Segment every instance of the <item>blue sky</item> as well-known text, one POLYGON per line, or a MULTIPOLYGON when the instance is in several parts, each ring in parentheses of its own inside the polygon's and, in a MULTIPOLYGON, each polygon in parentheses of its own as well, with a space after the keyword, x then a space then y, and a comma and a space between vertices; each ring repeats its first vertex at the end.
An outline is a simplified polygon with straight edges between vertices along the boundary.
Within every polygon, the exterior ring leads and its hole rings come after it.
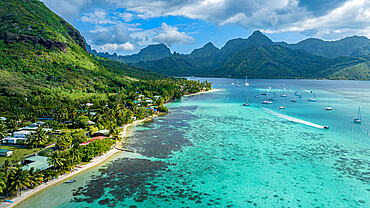
POLYGON ((142 48, 150 44, 164 43, 174 51, 181 53, 190 53, 193 49, 201 47, 210 41, 220 48, 229 40, 235 38, 246 38, 255 30, 260 30, 274 41, 284 41, 290 43, 295 43, 310 37, 320 38, 326 40, 336 40, 347 36, 358 35, 370 37, 370 0, 364 0, 228 0, 99 0, 43 0, 46 6, 65 19, 80 31, 94 49, 103 52, 117 53, 122 55, 136 53, 142 48))

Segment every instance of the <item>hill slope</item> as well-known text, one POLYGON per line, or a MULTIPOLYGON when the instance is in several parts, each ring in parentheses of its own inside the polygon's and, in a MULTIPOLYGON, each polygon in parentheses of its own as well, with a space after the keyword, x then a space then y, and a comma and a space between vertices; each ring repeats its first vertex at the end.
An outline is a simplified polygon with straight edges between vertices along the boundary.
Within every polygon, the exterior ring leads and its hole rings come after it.
POLYGON ((31 94, 48 91, 60 91, 73 92, 78 91, 86 93, 99 92, 115 92, 118 87, 123 87, 129 85, 134 79, 159 79, 168 77, 145 70, 142 70, 92 56, 86 52, 86 45, 80 33, 69 24, 51 11, 41 2, 37 0, 14 0, 0 2, 0 91, 1 95, 20 95, 27 96, 31 94))

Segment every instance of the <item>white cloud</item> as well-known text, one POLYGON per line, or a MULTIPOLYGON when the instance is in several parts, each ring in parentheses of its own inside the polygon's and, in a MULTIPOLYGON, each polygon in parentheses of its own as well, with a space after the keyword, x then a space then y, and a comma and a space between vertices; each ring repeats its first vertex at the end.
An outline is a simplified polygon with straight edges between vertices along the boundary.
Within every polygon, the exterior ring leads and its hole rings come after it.
POLYGON ((309 18, 305 19, 301 21, 285 25, 285 27, 274 30, 264 30, 264 32, 269 33, 278 33, 282 32, 291 31, 306 33, 309 35, 323 38, 330 39, 342 38, 346 36, 355 34, 360 35, 364 35, 370 38, 370 1, 366 0, 349 0, 339 7, 322 16, 309 18))
POLYGON ((177 27, 172 26, 165 24, 167 23, 162 23, 162 27, 161 25, 162 30, 157 36, 153 37, 153 40, 161 43, 165 43, 166 45, 171 46, 176 43, 186 44, 188 43, 192 43, 196 40, 184 32, 179 32, 177 27))
POLYGON ((100 9, 96 9, 94 13, 89 13, 81 17, 81 21, 85 23, 88 23, 100 25, 112 24, 116 24, 116 21, 113 20, 108 17, 108 13, 104 10, 100 9))
POLYGON ((115 51, 132 51, 136 50, 135 46, 131 43, 129 42, 127 42, 123 44, 109 43, 99 46, 100 50, 105 51, 110 51, 108 52, 115 51))

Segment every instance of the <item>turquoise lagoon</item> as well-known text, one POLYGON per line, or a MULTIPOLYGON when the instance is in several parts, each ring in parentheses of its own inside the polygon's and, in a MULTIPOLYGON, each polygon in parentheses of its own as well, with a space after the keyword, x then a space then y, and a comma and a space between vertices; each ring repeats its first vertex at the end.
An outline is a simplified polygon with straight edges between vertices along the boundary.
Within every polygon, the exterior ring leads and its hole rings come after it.
POLYGON ((370 81, 270 80, 249 80, 250 87, 235 85, 244 83, 242 79, 207 79, 220 91, 185 97, 180 101, 169 104, 170 113, 134 127, 132 135, 126 138, 127 148, 134 149, 136 153, 119 153, 103 164, 73 178, 78 182, 72 184, 60 184, 52 187, 23 202, 19 207, 204 207, 370 207, 370 81), (275 91, 278 100, 269 105, 260 104, 268 97, 260 94, 270 86, 270 97, 275 91), (357 115, 358 106, 361 106, 363 124, 357 124, 352 121, 357 115), (306 125, 306 121, 322 126, 330 126, 329 130, 306 125), (282 115, 301 120, 297 123, 284 119, 282 115), (333 111, 325 111, 330 99, 333 111), (296 90, 303 94, 301 99, 293 95, 296 90), (250 106, 242 106, 249 96, 250 106), (278 109, 285 100, 286 110, 278 109), (307 102, 315 96, 318 102, 307 102), (282 93, 287 94, 286 98, 279 97, 282 93), (258 93, 262 98, 253 98, 258 93), (296 99, 296 104, 289 101, 296 99))

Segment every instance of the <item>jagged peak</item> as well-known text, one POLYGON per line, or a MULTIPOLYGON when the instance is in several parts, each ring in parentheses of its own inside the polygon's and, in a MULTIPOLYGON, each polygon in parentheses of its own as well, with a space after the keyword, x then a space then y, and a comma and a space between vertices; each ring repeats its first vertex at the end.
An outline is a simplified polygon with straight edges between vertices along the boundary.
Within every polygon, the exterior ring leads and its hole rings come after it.
POLYGON ((252 41, 258 43, 256 42, 268 44, 273 44, 273 41, 270 39, 268 37, 258 30, 257 30, 253 32, 252 35, 247 38, 248 41, 252 41))

